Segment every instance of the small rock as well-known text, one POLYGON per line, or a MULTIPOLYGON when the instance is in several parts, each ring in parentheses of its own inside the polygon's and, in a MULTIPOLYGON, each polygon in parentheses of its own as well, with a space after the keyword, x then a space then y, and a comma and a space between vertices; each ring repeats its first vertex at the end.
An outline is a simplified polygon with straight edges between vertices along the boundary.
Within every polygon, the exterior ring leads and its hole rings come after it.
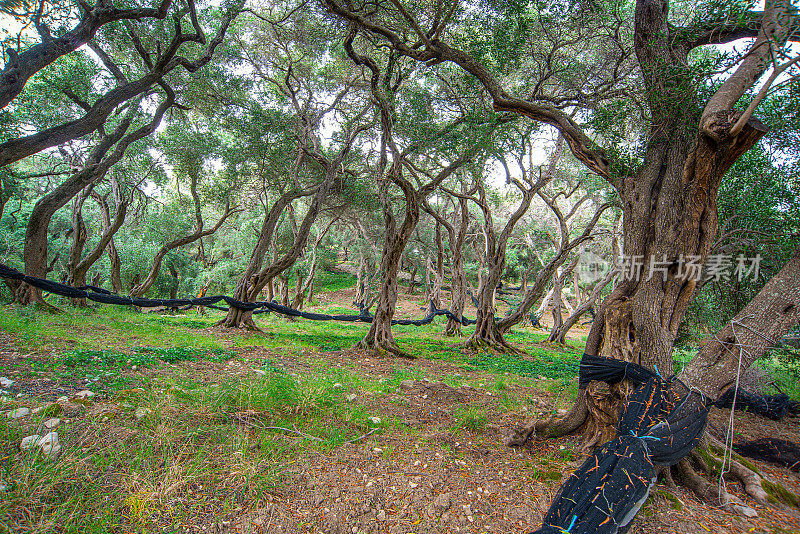
POLYGON ((441 510, 446 510, 450 508, 451 504, 451 493, 444 493, 439 495, 435 499, 433 503, 435 507, 441 510))
POLYGON ((368 418, 371 423, 377 425, 381 423, 381 419, 379 417, 375 416, 372 416, 368 418))
POLYGON ((134 414, 137 421, 141 421, 144 417, 153 412, 148 408, 144 407, 140 407, 136 409, 135 414, 134 414))
POLYGON ((266 371, 259 369, 254 369, 253 372, 258 375, 260 376, 264 376, 267 374, 266 371))
POLYGON ((20 450, 27 450, 37 445, 42 436, 38 435, 33 435, 23 438, 20 444, 20 450))
POLYGON ((6 377, 0 377, 0 387, 4 388, 8 388, 12 385, 14 381, 9 379, 6 377))
POLYGON ((409 482, 409 487, 413 489, 419 486, 419 484, 414 482, 409 482))
POLYGON ((57 456, 60 451, 61 447, 59 443, 57 432, 50 432, 41 438, 38 443, 38 446, 40 446, 45 457, 50 458, 57 456))
POLYGON ((61 403, 69 401, 67 396, 61 396, 57 398, 56 402, 60 404, 61 403))
POLYGON ((7 413, 8 418, 13 419, 18 419, 26 416, 30 414, 31 410, 26 407, 21 407, 23 408, 18 408, 7 413))
POLYGON ((562 416, 566 415, 569 411, 568 409, 563 408, 557 410, 557 414, 560 416, 562 416))
POLYGON ((386 514, 385 510, 381 509, 382 510, 379 510, 376 516, 376 519, 379 521, 385 521, 386 519, 386 514))
POLYGON ((731 505, 732 510, 746 517, 750 518, 757 517, 758 515, 757 511, 751 507, 735 504, 731 505))
POLYGON ((409 379, 410 380, 404 380, 400 382, 399 387, 407 389, 415 387, 414 386, 414 381, 409 379))
POLYGON ((133 365, 132 367, 131 365, 131 369, 132 371, 136 371, 138 370, 138 366, 137 365, 133 365))
POLYGON ((337 382, 338 383, 334 383, 332 387, 334 389, 343 389, 343 385, 342 384, 337 382))
POLYGON ((348 394, 346 398, 348 402, 352 402, 356 400, 359 397, 355 394, 351 393, 352 394, 348 394))
POLYGON ((63 402, 58 404, 63 410, 63 414, 67 417, 75 417, 79 415, 86 409, 83 405, 75 403, 67 402, 63 402))
POLYGON ((46 429, 51 430, 59 426, 61 422, 62 421, 58 418, 50 418, 43 423, 43 425, 46 429))
POLYGON ((95 396, 95 393, 89 390, 82 390, 74 395, 75 398, 80 399, 87 399, 92 397, 95 396))

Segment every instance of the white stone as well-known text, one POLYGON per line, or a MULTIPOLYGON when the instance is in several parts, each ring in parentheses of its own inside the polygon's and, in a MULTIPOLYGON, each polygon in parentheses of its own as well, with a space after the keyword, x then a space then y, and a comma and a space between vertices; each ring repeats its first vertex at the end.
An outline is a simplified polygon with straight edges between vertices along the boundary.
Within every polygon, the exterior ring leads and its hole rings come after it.
POLYGON ((7 388, 11 386, 14 382, 14 381, 9 379, 6 377, 0 377, 0 387, 5 388, 7 388))
POLYGON ((369 416, 369 421, 374 424, 377 425, 381 423, 381 419, 379 417, 375 416, 371 416, 370 418, 369 416))
POLYGON ((41 448, 44 455, 49 458, 56 456, 60 451, 60 446, 57 432, 50 432, 41 438, 37 444, 41 448))
POLYGON ((135 417, 137 421, 141 421, 144 417, 153 412, 148 408, 142 407, 140 407, 136 409, 135 413, 135 417))
POLYGON ((68 397, 66 396, 61 396, 57 398, 56 402, 59 403, 67 402, 68 401, 68 397))
POLYGON ((42 436, 38 435, 33 435, 23 438, 20 444, 20 450, 27 450, 37 445, 42 436))
POLYGON ((91 397, 95 396, 95 393, 89 390, 83 390, 73 395, 77 398, 82 399, 92 398, 91 397))
POLYGON ((386 514, 385 510, 382 510, 382 509, 378 511, 376 518, 379 521, 385 521, 386 519, 386 514))
POLYGON ((334 389, 342 389, 343 387, 343 385, 342 384, 337 382, 338 383, 334 383, 332 387, 334 389))
POLYGON ((749 518, 757 517, 758 515, 757 511, 751 507, 735 504, 731 505, 731 509, 740 514, 749 518))
POLYGON ((351 393, 352 394, 348 394, 346 398, 348 402, 352 402, 356 400, 359 397, 355 394, 351 393))
POLYGON ((18 408, 7 413, 8 418, 13 419, 18 419, 26 416, 30 414, 31 410, 26 407, 21 407, 23 408, 18 408))
POLYGON ((138 370, 138 366, 137 365, 133 365, 131 368, 132 371, 136 371, 138 370))
POLYGON ((61 422, 60 418, 50 418, 43 423, 43 426, 47 429, 51 430, 59 426, 61 422))
POLYGON ((254 369, 253 372, 258 375, 260 376, 264 376, 266 375, 266 371, 259 369, 254 369))

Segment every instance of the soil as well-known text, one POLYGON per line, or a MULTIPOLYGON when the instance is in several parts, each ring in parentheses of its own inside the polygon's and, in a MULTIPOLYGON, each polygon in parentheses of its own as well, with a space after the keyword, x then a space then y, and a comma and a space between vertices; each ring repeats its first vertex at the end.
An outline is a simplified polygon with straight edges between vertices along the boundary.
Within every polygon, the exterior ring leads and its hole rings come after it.
MULTIPOLYGON (((295 533, 351 534, 370 533, 525 533, 536 529, 560 485, 583 460, 578 436, 535 440, 522 448, 508 448, 501 440, 516 425, 530 417, 555 409, 559 394, 548 390, 546 379, 529 386, 509 386, 509 397, 531 399, 527 405, 509 412, 498 393, 480 385, 493 383, 495 375, 437 360, 409 361, 348 350, 313 354, 314 361, 325 360, 330 367, 355 367, 362 376, 387 379, 395 369, 424 370, 431 378, 459 374, 478 387, 452 387, 437 380, 416 380, 387 395, 361 394, 356 401, 385 420, 398 420, 399 423, 329 451, 310 449, 284 472, 282 484, 256 504, 244 503, 237 507, 223 507, 222 502, 231 496, 222 488, 187 487, 184 498, 208 498, 208 514, 186 518, 180 532, 295 533), (486 415, 486 423, 474 429, 459 428, 457 415, 467 405, 486 415)), ((688 490, 656 486, 629 533, 654 534, 800 532, 800 510, 781 504, 759 504, 746 496, 739 485, 729 481, 726 488, 759 513, 754 519, 698 501, 688 490)), ((86 383, 27 378, 30 359, 47 359, 47 354, 21 354, 11 336, 0 332, 0 374, 15 380, 9 393, 20 405, 35 407, 85 388, 86 383)), ((295 374, 310 370, 309 363, 259 347, 233 348, 242 358, 229 363, 186 361, 176 365, 191 370, 197 381, 218 382, 224 375, 245 375, 267 359, 295 374)), ((794 416, 775 422, 749 413, 734 414, 736 441, 768 436, 797 442, 800 420, 794 416)), ((77 421, 113 409, 112 392, 100 393, 86 407, 69 414, 77 421)), ((800 477, 787 469, 758 463, 765 475, 800 494, 800 477)), ((112 419, 100 422, 103 439, 131 439, 131 432, 112 419)), ((714 409, 708 429, 724 440, 730 411, 714 409)), ((405 302, 400 305, 400 315, 415 316, 423 313, 416 303, 405 302)), ((141 377, 166 372, 164 367, 125 372, 141 377)), ((296 435, 276 433, 273 439, 288 441, 303 439, 296 435)), ((577 329, 570 337, 585 336, 577 329)))

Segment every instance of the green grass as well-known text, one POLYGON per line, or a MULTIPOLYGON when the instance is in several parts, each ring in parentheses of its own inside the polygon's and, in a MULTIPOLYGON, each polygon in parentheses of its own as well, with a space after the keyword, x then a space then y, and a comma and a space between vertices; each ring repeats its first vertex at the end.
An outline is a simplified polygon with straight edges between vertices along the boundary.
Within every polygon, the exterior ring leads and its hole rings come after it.
POLYGON ((316 272, 315 283, 315 291, 320 292, 332 292, 350 288, 354 286, 356 282, 356 277, 348 273, 340 272, 333 272, 325 270, 320 270, 316 272))

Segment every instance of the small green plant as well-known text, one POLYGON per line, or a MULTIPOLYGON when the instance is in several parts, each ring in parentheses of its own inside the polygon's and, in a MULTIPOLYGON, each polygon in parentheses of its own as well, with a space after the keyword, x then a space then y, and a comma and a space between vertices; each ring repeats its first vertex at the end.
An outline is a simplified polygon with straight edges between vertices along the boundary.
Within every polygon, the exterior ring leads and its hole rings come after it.
POLYGON ((488 420, 486 413, 475 407, 465 407, 455 413, 454 418, 454 423, 450 429, 455 430, 465 429, 476 432, 481 432, 484 430, 488 420))

